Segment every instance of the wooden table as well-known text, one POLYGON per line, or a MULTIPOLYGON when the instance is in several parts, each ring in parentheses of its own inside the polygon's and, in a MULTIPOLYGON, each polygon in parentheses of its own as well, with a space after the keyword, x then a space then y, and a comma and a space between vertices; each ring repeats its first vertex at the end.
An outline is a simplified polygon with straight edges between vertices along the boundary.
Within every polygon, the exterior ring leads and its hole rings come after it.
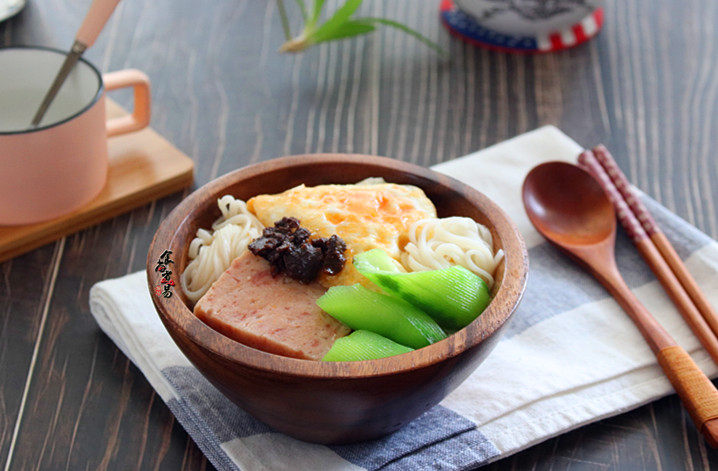
MULTIPOLYGON (((607 2, 606 26, 596 40, 572 50, 541 56, 505 55, 479 50, 450 38, 437 21, 438 0, 365 1, 365 14, 402 19, 450 49, 451 61, 443 61, 417 42, 392 30, 369 37, 316 47, 300 56, 278 54, 282 34, 275 1, 241 0, 228 1, 158 0, 122 2, 95 46, 86 55, 105 72, 133 66, 143 70, 153 79, 153 126, 193 158, 196 164, 196 186, 248 163, 292 153, 340 151, 385 155, 429 165, 474 151, 544 124, 555 124, 584 146, 604 141, 635 184, 713 237, 718 237, 718 165, 714 148, 718 131, 718 2, 711 0, 688 2, 637 0, 607 2)), ((205 469, 211 467, 137 369, 96 326, 88 310, 88 290, 97 281, 143 269, 146 251, 156 226, 184 195, 179 193, 0 265, 0 459, 12 469, 205 469)), ((718 467, 718 453, 706 448, 675 395, 636 410, 565 434, 488 467, 492 469, 689 469, 718 467)), ((90 0, 31 0, 23 13, 0 26, 0 45, 37 44, 67 48, 90 0)), ((128 106, 128 95, 112 96, 128 106)))

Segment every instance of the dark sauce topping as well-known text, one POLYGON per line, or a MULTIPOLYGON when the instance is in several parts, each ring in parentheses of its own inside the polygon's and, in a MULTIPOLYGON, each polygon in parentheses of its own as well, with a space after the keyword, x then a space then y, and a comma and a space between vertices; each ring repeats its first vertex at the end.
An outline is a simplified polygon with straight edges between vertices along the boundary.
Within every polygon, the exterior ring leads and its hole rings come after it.
POLYGON ((318 238, 310 240, 311 232, 305 228, 301 227, 298 219, 284 217, 273 226, 264 228, 262 235, 249 244, 249 249, 252 253, 265 259, 270 263, 273 277, 282 272, 294 279, 307 284, 313 282, 322 271, 330 275, 336 275, 344 268, 346 244, 339 236, 333 235, 329 238, 318 238))

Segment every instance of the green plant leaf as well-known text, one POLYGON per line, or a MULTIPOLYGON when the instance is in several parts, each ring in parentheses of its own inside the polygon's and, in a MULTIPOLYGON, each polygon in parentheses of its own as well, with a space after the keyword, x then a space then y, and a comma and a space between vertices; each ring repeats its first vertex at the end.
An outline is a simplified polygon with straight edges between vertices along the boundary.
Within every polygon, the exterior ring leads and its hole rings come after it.
POLYGON ((349 20, 340 25, 342 27, 324 35, 324 37, 317 40, 316 37, 312 37, 312 41, 314 44, 322 42, 346 38, 370 33, 375 31, 376 27, 369 23, 361 21, 349 20))
MULTIPOLYGON (((300 10, 305 23, 303 28, 299 35, 293 38, 287 38, 280 48, 280 52, 300 52, 317 43, 357 36, 370 33, 376 30, 377 25, 384 25, 398 29, 420 41, 444 57, 448 56, 448 52, 439 45, 422 34, 403 24, 393 20, 373 17, 351 18, 362 4, 362 0, 346 0, 324 23, 319 26, 317 24, 322 16, 322 11, 325 5, 325 0, 313 0, 310 12, 306 7, 305 0, 295 0, 300 10)), ((283 28, 286 36, 289 30, 289 25, 284 9, 280 3, 280 14, 283 14, 283 28)))
POLYGON ((286 11, 283 0, 278 0, 278 7, 281 21, 284 34, 286 40, 291 40, 291 34, 288 17, 286 11))
POLYGON ((438 44, 428 38, 417 31, 401 23, 391 20, 382 18, 370 17, 365 17, 361 18, 358 18, 354 21, 358 21, 373 24, 380 24, 392 27, 400 30, 414 37, 438 53, 443 56, 448 56, 448 52, 438 44))
POLYGON ((347 0, 341 7, 337 9, 333 15, 314 31, 309 36, 310 42, 314 43, 326 41, 339 29, 343 26, 356 11, 362 3, 362 0, 347 0))
POLYGON ((308 19, 308 13, 306 7, 306 6, 303 0, 295 0, 299 8, 302 15, 303 20, 306 22, 308 19))
POLYGON ((325 2, 325 0, 314 0, 311 16, 307 22, 305 30, 310 29, 314 27, 321 16, 321 12, 325 2))

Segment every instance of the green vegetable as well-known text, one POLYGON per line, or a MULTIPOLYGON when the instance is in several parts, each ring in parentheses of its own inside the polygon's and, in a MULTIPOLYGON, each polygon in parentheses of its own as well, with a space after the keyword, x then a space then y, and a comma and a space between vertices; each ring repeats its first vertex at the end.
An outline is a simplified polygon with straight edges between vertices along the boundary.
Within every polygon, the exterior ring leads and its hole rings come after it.
POLYGON ((337 339, 327 353, 322 359, 324 361, 356 361, 376 359, 397 355, 413 351, 413 349, 397 343, 382 336, 372 332, 364 330, 357 330, 348 336, 337 339))
POLYGON ((449 330, 459 330, 470 323, 483 312, 490 300, 489 288, 480 277, 463 267, 459 266, 430 271, 406 273, 401 273, 385 269, 391 258, 381 248, 355 255, 353 262, 358 271, 389 294, 397 296, 430 315, 443 328, 449 330))
POLYGON ((374 292, 358 284, 351 286, 336 286, 331 288, 321 297, 317 301, 317 305, 328 314, 347 325, 354 330, 368 330, 406 346, 414 348, 421 348, 445 338, 446 334, 430 316, 408 303, 396 297, 374 292))
POLYGON ((365 266, 369 269, 377 270, 385 272, 398 273, 403 273, 399 268, 396 261, 391 257, 382 249, 373 249, 361 253, 354 257, 354 261, 355 267, 357 264, 365 266))
POLYGON ((375 31, 378 25, 397 29, 417 39, 430 48, 443 55, 448 55, 446 51, 440 46, 420 33, 403 24, 396 21, 383 18, 367 17, 358 17, 354 16, 364 0, 345 0, 322 24, 321 19, 325 4, 325 0, 314 0, 309 9, 303 0, 296 0, 297 6, 301 14, 303 25, 298 35, 292 37, 289 18, 283 0, 278 0, 278 9, 286 41, 280 48, 280 52, 299 52, 319 43, 347 38, 371 33, 375 31))

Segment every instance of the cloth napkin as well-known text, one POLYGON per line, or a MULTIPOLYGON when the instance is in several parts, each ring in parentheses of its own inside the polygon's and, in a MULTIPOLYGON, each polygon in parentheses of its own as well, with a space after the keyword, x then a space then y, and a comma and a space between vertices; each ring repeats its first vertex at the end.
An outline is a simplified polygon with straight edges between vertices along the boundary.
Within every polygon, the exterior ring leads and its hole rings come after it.
MULTIPOLYGON (((574 161, 582 148, 554 127, 544 127, 473 154, 433 167, 482 191, 504 209, 517 224, 526 241, 530 260, 529 280, 524 299, 500 343, 471 376, 438 405, 393 435, 374 441, 342 446, 325 446, 302 442, 273 431, 231 403, 199 374, 170 339, 152 307, 143 271, 96 284, 90 292, 90 308, 100 327, 139 368, 212 463, 220 470, 307 469, 337 470, 386 469, 467 469, 503 458, 549 438, 603 418, 619 414, 673 392, 637 329, 602 287, 574 263, 545 242, 528 221, 520 199, 520 185, 530 168, 546 160, 574 161)), ((626 236, 620 233, 616 248, 619 268, 636 295, 711 377, 718 372, 626 236)), ((712 303, 718 305, 718 243, 647 197, 646 204, 712 303)))

